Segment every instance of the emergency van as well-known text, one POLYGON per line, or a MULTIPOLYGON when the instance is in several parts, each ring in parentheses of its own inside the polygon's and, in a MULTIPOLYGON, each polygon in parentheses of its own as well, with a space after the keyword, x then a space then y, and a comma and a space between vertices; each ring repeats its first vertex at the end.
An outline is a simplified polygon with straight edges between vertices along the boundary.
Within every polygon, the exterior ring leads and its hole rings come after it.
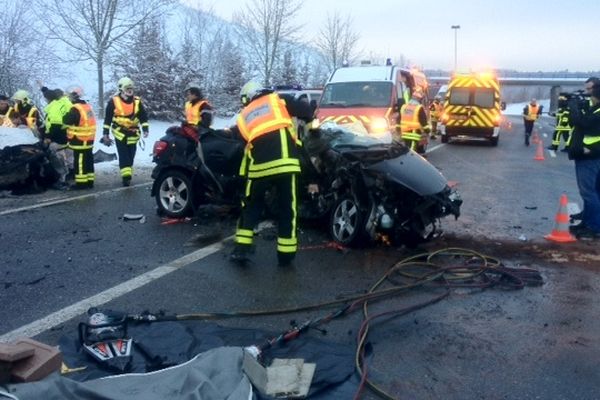
MULTIPOLYGON (((368 65, 356 67, 342 67, 335 70, 329 78, 324 88, 316 113, 316 117, 319 123, 330 121, 340 124, 350 124, 361 123, 369 134, 377 135, 394 130, 398 120, 399 109, 405 97, 410 98, 410 94, 415 90, 420 90, 427 97, 428 89, 428 83, 424 73, 414 69, 403 69, 393 65, 377 66, 368 65)), ((423 101, 425 107, 428 100, 425 96, 423 101)))
POLYGON ((502 118, 501 112, 504 108, 504 104, 500 102, 500 88, 498 78, 492 73, 455 74, 450 80, 445 96, 441 121, 443 125, 441 139, 443 143, 447 143, 451 138, 463 136, 488 139, 494 147, 498 144, 500 128, 499 128, 502 118))

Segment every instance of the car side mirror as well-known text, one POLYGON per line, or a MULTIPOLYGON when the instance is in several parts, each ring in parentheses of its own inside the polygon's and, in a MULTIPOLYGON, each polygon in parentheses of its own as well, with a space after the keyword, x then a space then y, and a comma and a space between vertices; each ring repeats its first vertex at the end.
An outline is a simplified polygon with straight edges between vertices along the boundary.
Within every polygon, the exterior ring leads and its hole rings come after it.
POLYGON ((506 108, 506 102, 502 101, 500 104, 500 107, 503 112, 506 108))

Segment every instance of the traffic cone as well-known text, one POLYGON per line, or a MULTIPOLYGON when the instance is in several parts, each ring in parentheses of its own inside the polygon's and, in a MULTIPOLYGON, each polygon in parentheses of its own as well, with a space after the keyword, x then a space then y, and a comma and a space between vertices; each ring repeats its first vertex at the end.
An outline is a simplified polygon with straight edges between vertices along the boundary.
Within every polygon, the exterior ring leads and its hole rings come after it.
POLYGON ((561 243, 576 242, 576 238, 569 232, 569 217, 567 209, 568 200, 566 194, 563 193, 560 198, 560 206, 555 218, 555 226, 550 234, 543 237, 548 240, 553 241, 561 243))
POLYGON ((534 159, 535 160, 541 161, 545 160, 544 153, 543 145, 541 140, 540 139, 537 143, 537 147, 536 152, 534 159))

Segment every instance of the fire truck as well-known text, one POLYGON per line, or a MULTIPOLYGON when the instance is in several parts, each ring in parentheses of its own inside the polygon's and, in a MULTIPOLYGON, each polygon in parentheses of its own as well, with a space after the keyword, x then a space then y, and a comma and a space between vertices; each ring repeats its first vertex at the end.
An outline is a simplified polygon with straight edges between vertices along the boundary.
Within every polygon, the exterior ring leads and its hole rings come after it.
POLYGON ((416 69, 405 69, 392 65, 379 66, 368 65, 364 66, 337 68, 330 76, 324 88, 316 113, 319 124, 330 121, 340 124, 348 124, 361 123, 369 134, 377 135, 394 130, 397 123, 399 110, 406 98, 410 98, 411 93, 416 90, 420 90, 424 95, 423 104, 426 111, 428 102, 428 83, 424 74, 416 69))
POLYGON ((443 125, 441 139, 443 143, 447 143, 450 139, 458 137, 471 137, 487 139, 494 146, 498 145, 500 126, 502 115, 501 111, 506 107, 500 101, 500 87, 497 77, 492 73, 471 73, 469 74, 456 74, 452 76, 445 96, 441 121, 443 125))

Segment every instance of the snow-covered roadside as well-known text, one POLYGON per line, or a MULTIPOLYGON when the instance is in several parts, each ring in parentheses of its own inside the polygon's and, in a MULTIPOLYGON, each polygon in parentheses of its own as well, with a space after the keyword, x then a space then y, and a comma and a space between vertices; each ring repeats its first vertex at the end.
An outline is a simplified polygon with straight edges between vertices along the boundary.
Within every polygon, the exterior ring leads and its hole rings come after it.
MULTIPOLYGON (((506 110, 502 111, 504 115, 522 115, 523 109, 528 103, 527 101, 522 103, 515 103, 507 104, 506 110)), ((550 103, 550 99, 544 99, 542 100, 538 100, 537 103, 543 106, 543 112, 546 113, 549 111, 550 103)))

